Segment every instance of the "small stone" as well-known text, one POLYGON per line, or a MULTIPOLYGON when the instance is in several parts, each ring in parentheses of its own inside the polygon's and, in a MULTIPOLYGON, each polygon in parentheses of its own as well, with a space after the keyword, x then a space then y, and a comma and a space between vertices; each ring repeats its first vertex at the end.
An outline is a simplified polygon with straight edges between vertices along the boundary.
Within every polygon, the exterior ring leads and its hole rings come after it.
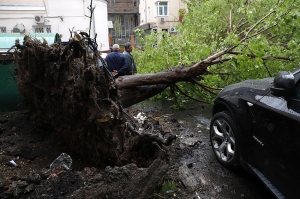
POLYGON ((31 184, 25 188, 24 191, 26 193, 28 193, 34 190, 34 188, 35 188, 33 184, 31 184))

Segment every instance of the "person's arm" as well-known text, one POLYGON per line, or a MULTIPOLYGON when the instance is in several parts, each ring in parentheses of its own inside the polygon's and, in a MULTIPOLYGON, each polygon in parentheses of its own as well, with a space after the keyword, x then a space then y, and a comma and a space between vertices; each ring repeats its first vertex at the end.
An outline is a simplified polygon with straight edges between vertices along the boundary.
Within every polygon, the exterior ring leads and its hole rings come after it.
POLYGON ((130 55, 128 53, 124 53, 124 54, 126 58, 127 66, 127 70, 128 72, 132 72, 132 61, 130 55))
POLYGON ((122 63, 122 67, 118 70, 118 74, 121 75, 125 75, 126 74, 127 66, 128 68, 126 59, 125 55, 120 53, 121 59, 123 60, 122 63))
POLYGON ((119 75, 118 74, 118 72, 114 69, 113 65, 114 67, 114 64, 111 56, 106 56, 105 61, 106 61, 108 70, 110 71, 113 76, 119 75))

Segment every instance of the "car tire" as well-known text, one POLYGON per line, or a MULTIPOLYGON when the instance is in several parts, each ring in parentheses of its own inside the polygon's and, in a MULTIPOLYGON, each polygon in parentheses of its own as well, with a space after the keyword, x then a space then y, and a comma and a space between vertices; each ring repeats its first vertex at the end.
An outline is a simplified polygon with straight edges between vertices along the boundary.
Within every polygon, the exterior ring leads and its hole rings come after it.
POLYGON ((228 169, 236 169, 240 167, 240 162, 239 153, 238 149, 237 144, 239 144, 237 138, 237 130, 236 125, 231 114, 227 112, 222 112, 216 113, 213 117, 211 121, 210 128, 210 140, 214 154, 221 165, 228 169))

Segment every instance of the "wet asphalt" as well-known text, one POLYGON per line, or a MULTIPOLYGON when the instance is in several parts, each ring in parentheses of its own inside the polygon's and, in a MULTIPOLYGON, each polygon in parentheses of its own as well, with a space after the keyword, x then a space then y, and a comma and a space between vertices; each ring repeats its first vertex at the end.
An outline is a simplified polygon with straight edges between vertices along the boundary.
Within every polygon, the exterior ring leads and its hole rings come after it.
MULTIPOLYGON (((267 188, 263 185, 261 181, 251 174, 243 170, 234 171, 230 171, 221 166, 214 157, 209 141, 209 127, 211 116, 211 105, 205 105, 195 102, 188 103, 185 110, 181 110, 169 109, 173 102, 169 101, 157 101, 147 100, 132 106, 132 108, 142 111, 157 111, 163 114, 169 115, 173 119, 177 119, 180 124, 186 128, 187 134, 195 134, 198 140, 200 137, 201 143, 199 148, 194 150, 191 154, 184 154, 181 160, 181 164, 188 164, 190 169, 196 180, 210 190, 209 196, 210 198, 235 199, 241 198, 250 199, 271 199, 275 198, 267 188)), ((195 193, 195 198, 207 198, 207 193, 201 194, 201 190, 198 190, 199 193, 195 193)), ((185 138, 182 136, 182 142, 185 142, 185 138)))

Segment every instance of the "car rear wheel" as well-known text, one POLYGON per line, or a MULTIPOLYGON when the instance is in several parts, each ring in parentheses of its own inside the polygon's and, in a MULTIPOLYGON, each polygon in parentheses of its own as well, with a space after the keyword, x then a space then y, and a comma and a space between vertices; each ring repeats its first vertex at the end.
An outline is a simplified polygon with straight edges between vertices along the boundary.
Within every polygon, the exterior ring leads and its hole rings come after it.
POLYGON ((239 154, 236 141, 237 141, 236 136, 237 133, 236 126, 233 119, 232 118, 231 114, 228 112, 219 112, 212 117, 210 128, 210 139, 213 151, 218 161, 225 167, 229 169, 231 169, 239 167, 239 154))

